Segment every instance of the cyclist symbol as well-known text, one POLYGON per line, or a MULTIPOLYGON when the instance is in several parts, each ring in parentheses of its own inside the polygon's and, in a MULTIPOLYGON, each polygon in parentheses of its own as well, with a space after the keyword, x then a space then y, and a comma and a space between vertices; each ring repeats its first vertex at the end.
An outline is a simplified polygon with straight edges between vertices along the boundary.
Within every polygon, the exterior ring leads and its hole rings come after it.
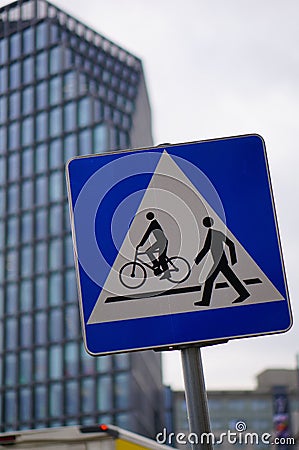
POLYGON ((166 279, 173 283, 181 283, 187 279, 191 273, 191 269, 188 261, 183 258, 178 256, 168 257, 167 254, 168 241, 162 228, 158 221, 156 220, 153 212, 147 212, 146 217, 151 222, 138 245, 137 245, 135 253, 134 261, 124 264, 120 270, 119 277, 122 284, 127 288, 134 289, 141 287, 145 283, 147 276, 146 268, 153 271, 155 276, 162 275, 160 280, 166 279), (143 252, 140 250, 152 235, 156 241, 143 252), (150 260, 151 264, 145 261, 140 257, 145 254, 150 260))

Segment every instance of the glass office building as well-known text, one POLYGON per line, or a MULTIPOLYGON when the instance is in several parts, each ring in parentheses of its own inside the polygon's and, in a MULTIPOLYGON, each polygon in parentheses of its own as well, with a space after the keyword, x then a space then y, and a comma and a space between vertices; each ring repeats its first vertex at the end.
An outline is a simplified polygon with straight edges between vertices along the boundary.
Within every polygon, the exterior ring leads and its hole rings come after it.
MULTIPOLYGON (((218 442, 218 448, 225 450, 231 450, 241 447, 245 450, 260 449, 267 449, 272 444, 267 443, 267 434, 271 435, 270 442, 273 442, 275 437, 294 437, 299 435, 299 402, 298 371, 293 369, 267 369, 257 375, 256 388, 252 390, 213 390, 207 391, 208 405, 212 432, 221 443, 218 442), (229 430, 233 433, 237 432, 236 425, 239 421, 246 425, 242 442, 234 442, 234 435, 229 440, 227 434, 229 430), (253 441, 248 438, 247 444, 244 437, 246 433, 252 433, 253 441), (260 439, 264 434, 265 440, 260 439), (257 443, 256 436, 260 436, 257 443)), ((175 434, 182 432, 188 435, 188 426, 185 396, 183 391, 172 392, 174 430, 175 434)), ((283 449, 290 448, 294 446, 281 444, 273 447, 283 449)), ((175 447, 183 449, 187 446, 181 444, 175 447)))
POLYGON ((90 357, 83 348, 78 313, 77 296, 64 169, 65 161, 76 155, 103 152, 116 149, 152 145, 150 109, 140 60, 44 0, 19 0, 0 9, 0 290, 0 342, 1 362, 0 421, 1 431, 73 424, 87 424, 106 421, 149 435, 154 435, 156 426, 159 421, 162 391, 160 355, 153 352, 126 354, 96 358, 90 357))

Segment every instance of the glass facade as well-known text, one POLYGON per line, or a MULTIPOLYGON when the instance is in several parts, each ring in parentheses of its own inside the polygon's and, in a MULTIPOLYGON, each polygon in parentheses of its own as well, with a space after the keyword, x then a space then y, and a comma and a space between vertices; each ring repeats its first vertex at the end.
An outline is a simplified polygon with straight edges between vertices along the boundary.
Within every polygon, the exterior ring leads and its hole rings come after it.
MULTIPOLYGON (((134 365, 134 355, 121 355, 93 358, 83 349, 79 320, 72 244, 71 240, 64 170, 65 162, 73 156, 130 147, 139 82, 143 76, 141 64, 139 60, 44 0, 23 0, 1 8, 0 35, 0 288, 1 299, 0 324, 3 341, 0 348, 2 365, 0 399, 1 431, 78 423, 87 424, 108 419, 118 425, 125 424, 135 431, 153 435, 149 423, 143 427, 132 422, 133 403, 131 370, 134 365)), ((161 388, 161 375, 153 383, 156 389, 161 388)), ((155 355, 155 363, 161 372, 159 355, 155 355)), ((140 139, 139 146, 148 145, 140 139)), ((150 121, 146 125, 150 133, 150 121)), ((139 366, 140 375, 143 369, 139 366)))

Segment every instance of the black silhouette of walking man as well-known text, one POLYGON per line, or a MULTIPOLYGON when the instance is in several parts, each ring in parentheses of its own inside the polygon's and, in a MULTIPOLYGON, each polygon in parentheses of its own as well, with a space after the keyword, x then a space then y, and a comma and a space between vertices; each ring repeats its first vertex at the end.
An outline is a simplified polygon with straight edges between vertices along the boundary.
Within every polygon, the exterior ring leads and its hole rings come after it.
POLYGON ((151 221, 151 222, 136 249, 143 246, 152 234, 156 240, 145 252, 151 261, 153 265, 154 274, 159 275, 164 272, 160 279, 167 279, 171 278, 170 270, 169 270, 167 262, 167 251, 168 241, 160 224, 155 218, 154 212, 149 212, 146 214, 146 218, 151 221), (155 255, 158 251, 158 259, 156 259, 155 255))
POLYGON ((245 287, 236 275, 229 265, 224 249, 225 243, 228 247, 232 266, 237 263, 235 247, 234 243, 220 231, 215 230, 211 228, 215 221, 210 217, 205 217, 203 220, 203 225, 207 228, 209 228, 203 248, 198 254, 195 259, 195 263, 198 265, 210 250, 213 260, 213 266, 204 284, 204 288, 202 298, 202 300, 194 303, 197 306, 209 306, 210 304, 212 293, 214 283, 219 273, 221 272, 237 292, 240 296, 232 302, 235 303, 240 303, 247 299, 250 295, 245 287))

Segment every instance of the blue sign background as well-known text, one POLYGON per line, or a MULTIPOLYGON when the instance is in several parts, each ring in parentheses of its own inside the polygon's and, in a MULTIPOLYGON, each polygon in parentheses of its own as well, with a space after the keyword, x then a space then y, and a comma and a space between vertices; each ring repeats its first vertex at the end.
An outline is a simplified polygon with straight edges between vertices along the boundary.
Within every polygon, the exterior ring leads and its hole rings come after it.
MULTIPOLYGON (((118 253, 111 235, 111 222, 114 211, 125 198, 138 191, 124 221, 128 224, 136 212, 162 154, 166 149, 200 193, 205 197, 206 192, 202 184, 182 162, 182 158, 192 163, 206 175, 218 193, 224 209, 226 225, 239 241, 286 300, 282 301, 245 305, 239 307, 208 310, 87 325, 88 319, 101 292, 101 287, 90 278, 78 260, 77 265, 79 273, 85 343, 88 352, 98 354, 176 345, 213 340, 233 338, 285 331, 291 326, 291 317, 272 196, 263 138, 255 134, 237 137, 133 151, 76 158, 68 163, 69 193, 73 212, 78 198, 85 184, 96 171, 119 159, 122 175, 122 179, 108 190, 98 208, 95 224, 101 220, 101 235, 96 235, 97 243, 108 264, 112 267, 118 253), (125 158, 128 154, 136 154, 135 175, 129 176, 132 170, 125 158), (148 155, 148 158, 137 158, 142 153, 148 155)), ((102 183, 109 183, 120 175, 108 170, 102 183)), ((222 212, 212 198, 205 198, 221 217, 222 212)), ((128 229, 120 225, 119 239, 124 240, 128 229)), ((99 227, 95 226, 96 234, 99 227)))

